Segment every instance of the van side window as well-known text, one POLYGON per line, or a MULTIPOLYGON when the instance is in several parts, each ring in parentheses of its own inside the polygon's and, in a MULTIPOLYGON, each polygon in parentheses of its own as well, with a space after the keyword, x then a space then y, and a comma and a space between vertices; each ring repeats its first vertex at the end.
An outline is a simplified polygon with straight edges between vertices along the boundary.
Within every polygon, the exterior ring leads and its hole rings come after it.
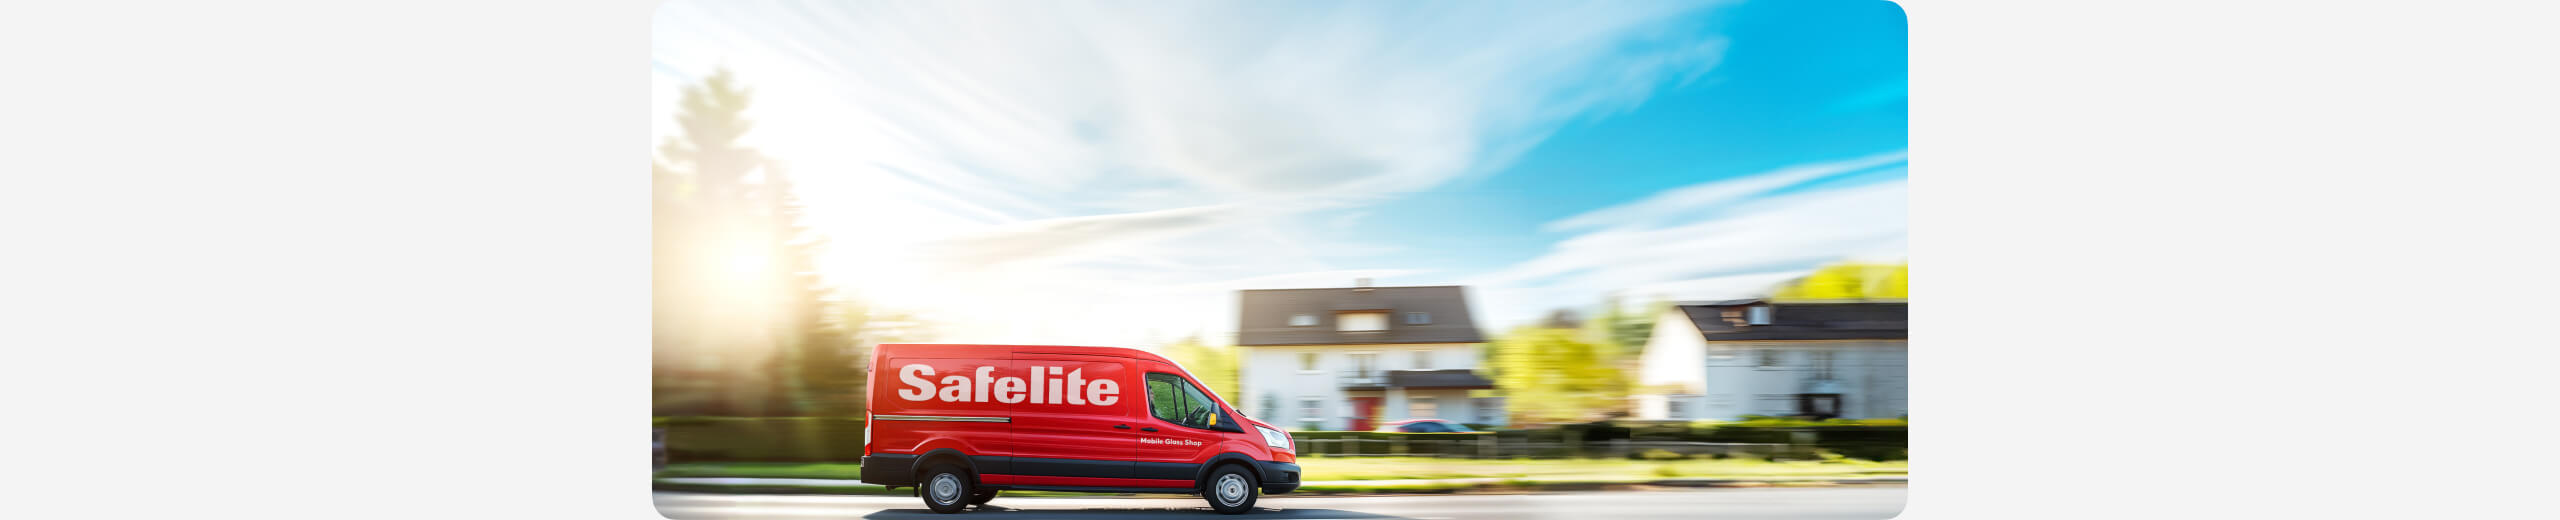
POLYGON ((1216 413, 1210 399, 1205 394, 1178 376, 1162 373, 1147 373, 1146 380, 1151 414, 1159 419, 1195 428, 1208 428, 1211 415, 1216 413))

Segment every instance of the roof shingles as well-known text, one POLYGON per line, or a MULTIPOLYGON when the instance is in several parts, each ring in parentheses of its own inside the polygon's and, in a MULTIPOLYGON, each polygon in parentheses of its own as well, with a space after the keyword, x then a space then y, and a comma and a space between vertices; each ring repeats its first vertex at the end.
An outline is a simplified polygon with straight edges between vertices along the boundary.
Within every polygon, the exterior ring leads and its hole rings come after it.
POLYGON ((1680 309, 1709 341, 1782 340, 1907 339, 1907 302, 1773 303, 1771 315, 1772 323, 1765 325, 1742 324, 1747 307, 1766 303, 1756 300, 1679 305, 1680 309))
POLYGON ((1421 343, 1483 343, 1482 333, 1474 326, 1463 287, 1455 286, 1241 290, 1237 345, 1247 346, 1421 343), (1386 331, 1339 331, 1336 314, 1356 311, 1388 311, 1386 331), (1316 317, 1313 325, 1291 326, 1291 316, 1304 314, 1316 317), (1408 324, 1408 313, 1427 313, 1428 324, 1408 324))

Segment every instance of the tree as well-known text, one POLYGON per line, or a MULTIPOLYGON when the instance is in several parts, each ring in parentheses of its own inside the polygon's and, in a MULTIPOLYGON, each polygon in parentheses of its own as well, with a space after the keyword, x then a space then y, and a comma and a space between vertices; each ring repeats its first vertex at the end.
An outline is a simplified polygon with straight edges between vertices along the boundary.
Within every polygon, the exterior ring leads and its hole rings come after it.
POLYGON ((1603 303, 1603 309, 1584 325, 1586 335, 1601 343, 1622 360, 1630 362, 1641 355, 1643 348, 1650 337, 1656 317, 1670 306, 1668 301, 1655 300, 1641 310, 1634 312, 1627 312, 1615 296, 1603 303))
POLYGON ((1770 300, 1836 300, 1907 299, 1907 263, 1871 263, 1841 262, 1823 266, 1804 276, 1784 282, 1773 289, 1770 300))
POLYGON ((858 412, 861 377, 854 342, 833 316, 831 290, 815 268, 815 258, 827 242, 806 228, 789 177, 778 164, 740 141, 754 126, 745 115, 753 96, 723 70, 684 90, 676 118, 682 131, 662 144, 652 170, 654 209, 653 313, 660 412, 748 415, 858 412))
POLYGON ((773 236, 781 238, 770 270, 784 277, 775 296, 784 311, 775 324, 779 329, 777 336, 785 340, 782 351, 789 377, 786 388, 795 412, 802 415, 859 415, 862 411, 862 397, 866 382, 854 340, 834 314, 831 288, 815 267, 815 258, 828 244, 827 238, 812 231, 800 222, 805 215, 788 177, 779 167, 768 167, 769 175, 759 190, 767 206, 775 212, 769 222, 777 228, 773 236))
POLYGON ((1619 368, 1617 357, 1602 345, 1586 340, 1581 332, 1574 329, 1533 325, 1516 328, 1493 342, 1495 383, 1504 393, 1514 423, 1568 422, 1598 419, 1624 407, 1626 380, 1619 368))
POLYGON ((1206 346, 1197 336, 1176 341, 1165 348, 1164 356, 1174 361, 1188 371, 1211 391, 1231 404, 1240 405, 1247 402, 1237 391, 1238 381, 1238 365, 1233 347, 1206 346))

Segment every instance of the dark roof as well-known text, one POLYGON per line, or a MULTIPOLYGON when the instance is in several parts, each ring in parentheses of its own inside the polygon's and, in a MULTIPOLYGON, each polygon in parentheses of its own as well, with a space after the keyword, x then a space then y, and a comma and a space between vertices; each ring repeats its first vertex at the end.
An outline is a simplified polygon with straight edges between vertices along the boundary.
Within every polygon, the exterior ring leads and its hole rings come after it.
POLYGON ((1764 303, 1756 299, 1702 304, 1684 304, 1677 306, 1709 341, 1776 340, 1907 339, 1907 302, 1772 303, 1772 323, 1767 325, 1749 325, 1744 322, 1747 315, 1743 309, 1764 303), (1738 313, 1733 317, 1724 316, 1728 310, 1738 313))
POLYGON ((1466 369, 1444 369, 1440 370, 1395 370, 1387 372, 1389 387, 1455 389, 1453 388, 1486 389, 1494 388, 1492 382, 1466 369))
POLYGON ((1333 288, 1249 290, 1240 291, 1238 346, 1414 343, 1483 343, 1482 333, 1474 326, 1463 286, 1422 286, 1412 287, 1333 288), (1386 331, 1338 332, 1335 313, 1354 311, 1390 311, 1386 331), (1407 312, 1428 312, 1430 324, 1413 325, 1405 323, 1407 312), (1291 315, 1314 314, 1317 323, 1309 326, 1290 326, 1291 315))

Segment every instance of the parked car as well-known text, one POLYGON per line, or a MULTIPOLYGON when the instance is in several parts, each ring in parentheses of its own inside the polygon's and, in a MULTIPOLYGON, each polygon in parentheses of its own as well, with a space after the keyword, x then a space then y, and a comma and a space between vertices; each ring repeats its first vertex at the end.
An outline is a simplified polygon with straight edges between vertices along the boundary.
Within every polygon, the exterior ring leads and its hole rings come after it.
POLYGON ((1123 348, 1042 346, 885 344, 873 349, 860 478, 865 483, 914 489, 936 513, 958 513, 970 505, 987 503, 1001 490, 1198 494, 1221 514, 1249 512, 1261 493, 1288 493, 1301 484, 1291 438, 1274 426, 1242 416, 1178 365, 1153 353, 1123 348))
POLYGON ((1482 433, 1456 422, 1439 419, 1411 419, 1388 423, 1372 430, 1376 432, 1427 433, 1482 433))

